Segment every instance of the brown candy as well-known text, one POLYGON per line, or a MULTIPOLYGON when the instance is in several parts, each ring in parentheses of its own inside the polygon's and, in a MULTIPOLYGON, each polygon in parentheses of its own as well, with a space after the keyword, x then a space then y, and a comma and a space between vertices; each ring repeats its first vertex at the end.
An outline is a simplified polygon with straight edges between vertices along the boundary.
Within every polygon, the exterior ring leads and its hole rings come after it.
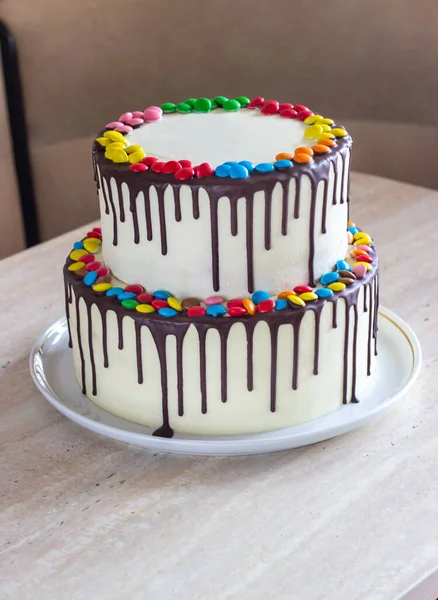
POLYGON ((104 283, 111 283, 112 279, 113 278, 109 275, 105 275, 100 277, 96 280, 95 285, 97 284, 104 283))
POLYGON ((347 286, 351 285, 355 282, 354 281, 352 278, 348 277, 341 277, 336 281, 344 284, 347 286))
POLYGON ((357 279, 356 278, 355 274, 351 271, 344 270, 340 270, 339 273, 339 274, 341 278, 345 278, 347 277, 353 280, 357 279))
POLYGON ((182 307, 187 310, 188 309, 196 306, 200 306, 201 302, 198 298, 190 297, 183 299, 181 303, 182 307))
POLYGON ((88 271, 84 268, 75 271, 75 275, 80 278, 83 279, 88 273, 88 271))

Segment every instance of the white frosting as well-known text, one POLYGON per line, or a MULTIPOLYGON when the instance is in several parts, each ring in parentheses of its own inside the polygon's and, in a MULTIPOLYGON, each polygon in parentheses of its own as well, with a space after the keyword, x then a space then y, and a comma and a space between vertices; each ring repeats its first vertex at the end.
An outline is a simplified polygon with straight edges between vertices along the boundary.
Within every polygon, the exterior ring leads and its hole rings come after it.
POLYGON ((263 162, 273 162, 279 152, 292 152, 297 147, 304 145, 309 146, 309 141, 303 136, 307 125, 298 120, 264 115, 258 110, 243 109, 233 113, 220 109, 204 114, 193 113, 185 114, 165 114, 161 120, 143 125, 125 136, 129 144, 140 144, 148 155, 152 155, 165 161, 170 160, 189 159, 196 165, 207 161, 215 167, 224 162, 248 160, 255 164, 263 162))

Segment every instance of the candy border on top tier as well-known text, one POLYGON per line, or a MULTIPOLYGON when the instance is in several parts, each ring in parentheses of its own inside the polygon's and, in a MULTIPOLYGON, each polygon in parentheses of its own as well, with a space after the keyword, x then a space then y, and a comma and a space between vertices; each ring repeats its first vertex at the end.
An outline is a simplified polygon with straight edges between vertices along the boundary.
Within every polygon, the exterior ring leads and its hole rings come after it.
POLYGON ((95 258, 101 247, 102 235, 100 227, 96 227, 81 241, 75 242, 67 260, 65 269, 86 287, 90 288, 97 298, 104 295, 118 301, 127 313, 136 311, 146 317, 158 316, 166 319, 186 317, 192 318, 207 317, 213 318, 224 317, 240 318, 279 311, 289 308, 295 310, 316 302, 322 302, 343 291, 357 280, 362 278, 378 264, 372 238, 349 220, 347 236, 350 248, 349 255, 353 264, 343 258, 338 260, 332 270, 321 277, 318 285, 313 287, 306 285, 298 284, 280 292, 277 296, 271 296, 268 292, 261 290, 255 291, 250 297, 226 299, 221 296, 213 296, 203 299, 193 298, 177 299, 168 290, 156 290, 148 293, 141 284, 129 284, 124 287, 112 285, 113 279, 109 268, 95 258))
POLYGON ((151 106, 142 111, 127 112, 121 115, 118 120, 108 123, 104 132, 96 140, 96 146, 103 151, 106 159, 118 164, 129 164, 129 170, 139 173, 150 170, 156 173, 171 175, 177 180, 214 176, 221 178, 244 179, 250 177, 252 173, 267 173, 277 170, 285 170, 301 164, 312 163, 314 155, 324 155, 330 153, 336 146, 336 139, 348 136, 346 129, 336 126, 333 120, 314 113, 304 105, 294 105, 257 97, 250 101, 247 97, 241 96, 234 99, 229 99, 223 96, 218 96, 214 99, 202 98, 191 98, 179 104, 167 103, 157 106, 151 106), (279 150, 272 162, 265 162, 255 165, 250 160, 234 161, 226 161, 215 168, 207 162, 196 165, 185 159, 164 162, 153 156, 147 156, 141 145, 129 145, 123 134, 129 133, 134 128, 160 120, 164 114, 177 112, 182 113, 206 113, 219 107, 228 112, 235 112, 241 109, 259 109, 263 115, 278 115, 284 118, 300 119, 308 126, 303 133, 307 139, 317 141, 311 146, 303 146, 293 149, 279 150))

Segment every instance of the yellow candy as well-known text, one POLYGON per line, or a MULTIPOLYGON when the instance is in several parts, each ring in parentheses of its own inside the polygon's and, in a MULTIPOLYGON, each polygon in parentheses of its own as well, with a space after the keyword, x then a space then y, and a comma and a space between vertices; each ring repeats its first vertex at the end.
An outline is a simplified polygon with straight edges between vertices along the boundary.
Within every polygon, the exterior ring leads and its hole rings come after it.
MULTIPOLYGON (((124 163, 128 162, 128 156, 126 152, 121 148, 115 148, 111 153, 111 160, 116 163, 124 163)), ((107 153, 105 153, 106 157, 107 153)))
POLYGON ((319 121, 318 120, 318 124, 323 125, 321 124, 333 125, 334 123, 334 121, 332 119, 328 118, 324 118, 319 121))
POLYGON ((109 283, 101 283, 94 285, 92 289, 96 292, 105 292, 112 288, 113 286, 109 283))
POLYGON ((372 267, 370 263, 359 261, 353 264, 353 267, 357 265, 365 265, 367 271, 371 270, 372 267))
POLYGON ((320 115, 314 115, 307 117, 304 121, 305 124, 313 125, 314 124, 317 122, 319 122, 324 118, 320 115))
POLYGON ((83 242, 85 250, 88 252, 93 254, 97 252, 97 251, 100 247, 101 243, 101 241, 96 238, 88 238, 83 242))
POLYGON ((372 240, 370 236, 368 235, 366 235, 356 239, 355 238, 354 245, 368 245, 368 246, 372 244, 372 240))
POLYGON ((317 137, 323 133, 323 129, 320 125, 316 124, 309 127, 304 131, 304 136, 308 139, 317 139, 317 137))
POLYGON ((129 154, 128 159, 131 164, 139 163, 144 157, 145 159, 145 153, 142 149, 129 154))
POLYGON ((95 140, 103 147, 104 147, 108 146, 111 142, 110 138, 100 137, 95 140))
POLYGON ((330 131, 337 137, 343 137, 347 135, 348 135, 347 131, 341 128, 335 128, 330 131))
POLYGON ((86 254, 86 251, 83 249, 78 249, 72 251, 69 256, 73 261, 77 261, 77 260, 86 254))
POLYGON ((330 132, 326 131, 324 131, 317 136, 316 138, 319 142, 320 141, 327 139, 335 139, 335 137, 332 132, 331 134, 331 129, 330 132))
POLYGON ((107 152, 112 149, 118 148, 122 148, 123 149, 125 147, 126 143, 122 142, 118 141, 120 142, 110 142, 110 143, 106 148, 106 152, 107 152))
POLYGON ((124 137, 120 132, 112 131, 107 131, 104 133, 104 137, 109 139, 113 141, 114 142, 125 142, 125 138, 124 137))
POLYGON ((332 283, 327 286, 328 288, 335 292, 338 292, 344 290, 346 286, 344 283, 337 281, 332 283))
POLYGON ((83 262, 74 262, 76 263, 72 263, 68 268, 68 270, 74 272, 79 270, 85 267, 85 263, 83 262))
POLYGON ((370 237, 368 233, 361 231, 359 231, 355 233, 353 237, 354 237, 354 240, 357 240, 365 236, 370 237))
POLYGON ((130 154, 140 150, 143 151, 143 149, 140 145, 136 144, 132 145, 130 145, 125 148, 125 152, 128 154, 130 154))
POLYGON ((170 296, 167 300, 168 303, 170 307, 180 312, 181 312, 183 307, 182 306, 180 302, 175 298, 171 297, 170 296))
POLYGON ((156 310, 155 309, 152 305, 146 304, 139 304, 136 306, 136 310, 141 313, 152 313, 156 310))
POLYGON ((299 298, 306 302, 309 301, 317 300, 318 298, 318 296, 313 292, 306 292, 299 295, 299 298))
POLYGON ((305 302, 301 297, 294 295, 289 295, 287 298, 287 300, 299 306, 305 306, 305 302))
POLYGON ((326 132, 331 132, 331 127, 327 124, 319 122, 318 125, 323 128, 323 131, 326 132))

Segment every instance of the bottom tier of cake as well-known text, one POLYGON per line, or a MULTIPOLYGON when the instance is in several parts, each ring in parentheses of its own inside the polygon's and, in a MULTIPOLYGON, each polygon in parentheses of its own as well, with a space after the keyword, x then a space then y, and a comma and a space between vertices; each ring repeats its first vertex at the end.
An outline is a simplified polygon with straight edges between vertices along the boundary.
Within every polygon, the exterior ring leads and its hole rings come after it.
POLYGON ((378 299, 377 256, 372 269, 341 291, 299 307, 292 305, 283 310, 238 317, 189 316, 182 314, 166 319, 157 313, 145 314, 125 307, 113 297, 97 292, 69 269, 70 259, 64 269, 67 313, 76 375, 84 393, 98 406, 120 417, 152 427, 156 435, 171 437, 174 431, 208 435, 259 432, 286 427, 309 421, 340 408, 344 404, 357 401, 370 380, 376 347, 378 299))

